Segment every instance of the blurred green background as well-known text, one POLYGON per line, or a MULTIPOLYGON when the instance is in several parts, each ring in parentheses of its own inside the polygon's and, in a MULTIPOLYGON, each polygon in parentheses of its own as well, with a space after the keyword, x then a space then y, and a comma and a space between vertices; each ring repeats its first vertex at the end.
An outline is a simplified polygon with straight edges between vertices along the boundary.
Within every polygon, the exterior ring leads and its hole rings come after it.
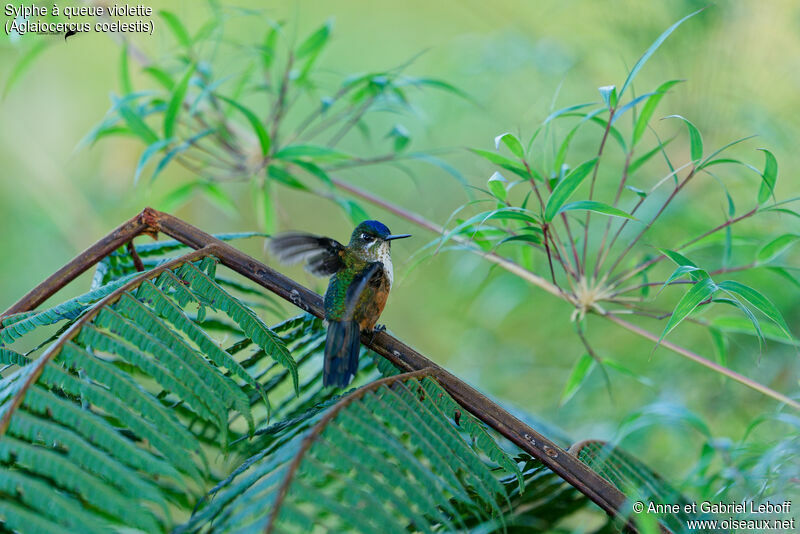
MULTIPOLYGON (((525 140, 553 108, 600 100, 596 87, 624 82, 627 70, 666 27, 705 4, 692 1, 650 2, 539 1, 533 2, 458 0, 387 2, 343 1, 262 2, 240 0, 222 3, 263 9, 270 18, 288 20, 301 37, 332 16, 335 21, 333 39, 319 65, 331 76, 394 67, 421 53, 408 72, 447 80, 468 93, 473 102, 430 90, 416 96, 416 116, 398 119, 412 131, 412 149, 448 149, 442 156, 475 185, 483 185, 493 170, 464 147, 493 148, 493 137, 505 131, 520 132, 525 140)), ((740 439, 754 416, 774 410, 776 402, 665 350, 651 351, 653 345, 596 318, 589 319, 589 335, 599 354, 618 360, 650 380, 650 385, 616 374, 610 397, 597 370, 573 399, 559 408, 559 398, 573 364, 584 351, 569 320, 570 306, 471 255, 442 253, 412 269, 412 253, 435 237, 375 208, 367 208, 370 215, 385 221, 394 232, 412 232, 416 237, 394 246, 396 283, 383 320, 396 335, 480 389, 566 431, 574 439, 613 438, 623 418, 650 402, 676 403, 702 416, 714 436, 740 439)), ((110 106, 109 94, 119 92, 119 48, 108 34, 91 33, 68 39, 30 35, 14 44, 4 35, 0 49, 0 82, 5 84, 29 39, 56 40, 0 101, 0 307, 5 307, 112 228, 150 204, 157 208, 168 190, 192 178, 185 169, 170 165, 154 184, 132 182, 142 144, 126 137, 103 140, 90 148, 75 148, 110 106)), ((760 137, 737 148, 737 154, 760 168, 764 157, 754 149, 768 146, 779 160, 778 200, 797 195, 796 169, 800 167, 797 139, 800 125, 800 3, 772 0, 766 3, 720 2, 683 25, 652 58, 636 80, 637 94, 670 79, 687 79, 664 98, 656 115, 681 114, 699 126, 709 150, 753 133, 760 137)), ((390 167, 369 167, 341 177, 442 224, 467 198, 460 184, 434 167, 415 167, 413 179, 390 167)), ((760 353, 756 339, 739 335, 732 340, 730 367, 779 391, 797 394, 798 356, 793 347, 771 342, 760 353)), ((700 436, 685 426, 670 430, 666 426, 637 432, 624 445, 676 481, 681 481, 699 456, 700 436)), ((670 211, 678 225, 656 230, 649 241, 662 247, 681 242, 725 220, 725 199, 712 182, 692 188, 670 211)), ((303 194, 280 191, 279 227, 324 233, 345 241, 352 223, 331 203, 303 194)), ((174 213, 209 232, 241 231, 259 228, 246 183, 230 187, 242 211, 232 215, 197 197, 174 213)), ((754 271, 743 278, 774 300, 796 333, 800 307, 797 288, 768 273, 754 271)), ((210 16, 205 4, 194 0, 148 1, 155 11, 163 7, 177 14, 194 31, 210 16)), ((170 54, 176 43, 156 16, 154 36, 134 35, 132 40, 155 58, 170 54)), ((765 217, 736 228, 736 236, 797 231, 797 218, 765 217)), ((713 360, 712 341, 704 330, 684 324, 672 338, 713 360)), ((755 197, 754 178, 729 170, 731 190, 744 212, 755 197)), ((258 44, 267 28, 243 17, 229 23, 258 44)), ((245 58, 231 52, 216 59, 229 74, 245 67, 245 58)), ((596 131, 575 143, 586 160, 596 148, 596 131)), ((342 148, 377 154, 380 150, 354 136, 342 148)), ((320 292, 325 284, 297 269, 284 269, 320 292)), ((676 120, 657 127, 667 135, 685 131, 676 120)), ((261 242, 241 245, 255 256, 265 256, 261 242)), ((766 425, 758 429, 778 438, 787 428, 766 425)), ((663 323, 641 321, 641 325, 660 334, 663 323)), ((146 86, 145 78, 133 68, 133 86, 146 86)), ((249 105, 263 115, 256 98, 249 105)))

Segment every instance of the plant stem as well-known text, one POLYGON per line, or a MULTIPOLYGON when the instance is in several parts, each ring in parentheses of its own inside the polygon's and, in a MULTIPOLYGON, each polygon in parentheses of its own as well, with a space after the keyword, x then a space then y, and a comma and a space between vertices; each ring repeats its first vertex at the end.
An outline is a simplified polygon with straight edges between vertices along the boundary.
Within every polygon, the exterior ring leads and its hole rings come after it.
MULTIPOLYGON (((598 151, 597 160, 595 163, 590 186, 589 200, 592 200, 597 176, 599 169, 600 161, 608 136, 611 126, 611 122, 615 112, 615 108, 610 108, 609 116, 598 151)), ((591 215, 591 211, 587 211, 586 217, 586 221, 584 229, 583 256, 583 268, 585 272, 587 257, 587 251, 588 239, 591 215)))
POLYGON ((696 166, 693 166, 686 178, 676 186, 662 205, 654 216, 640 232, 634 237, 608 270, 608 274, 612 274, 619 264, 647 231, 651 228, 653 224, 661 215, 675 197, 692 178, 697 170, 696 166))
MULTIPOLYGON (((759 212, 757 207, 750 211, 736 218, 730 219, 714 228, 678 246, 675 250, 679 251, 719 231, 740 221, 750 217, 759 212)), ((640 264, 630 271, 617 278, 614 282, 617 284, 630 278, 654 264, 659 262, 665 258, 661 255, 651 259, 640 264)), ((719 270, 713 274, 718 274, 722 272, 730 272, 725 270, 719 270)), ((740 268, 739 270, 744 270, 740 268)))
POLYGON ((278 144, 278 130, 282 118, 286 110, 285 105, 289 82, 289 77, 294 61, 294 52, 290 50, 287 62, 281 82, 278 97, 273 107, 269 120, 271 122, 270 137, 273 149, 277 148, 278 144))
POLYGON ((357 124, 372 105, 374 101, 374 97, 370 97, 361 105, 348 121, 330 140, 327 145, 329 147, 335 147, 348 132, 357 124))
MULTIPOLYGON (((709 360, 691 351, 666 340, 661 340, 660 345, 691 360, 728 377, 750 388, 760 392, 799 411, 800 409, 800 404, 792 399, 772 389, 734 371, 709 360)), ((605 317, 616 324, 640 336, 657 343, 660 340, 658 336, 633 324, 611 314, 606 314, 605 317)))
MULTIPOLYGON (((612 222, 613 217, 609 217, 605 229, 601 243, 598 250, 593 272, 593 279, 597 278, 602 259, 605 257, 605 246, 612 222)), ((626 156, 626 160, 623 169, 623 173, 615 197, 613 204, 613 207, 617 208, 620 197, 628 176, 628 172, 633 152, 633 147, 626 156)), ((613 245, 613 241, 609 246, 609 248, 613 245)))
MULTIPOLYGON (((604 251, 599 261, 601 267, 622 232, 626 226, 630 221, 630 219, 624 219, 611 241, 604 251)), ((691 162, 687 162, 687 163, 678 168, 673 170, 668 174, 662 178, 651 188, 647 194, 648 196, 661 186, 667 179, 691 164, 691 162)), ((637 211, 647 198, 640 198, 631 211, 629 215, 635 215, 637 211)), ((607 276, 611 273, 606 273, 606 278, 607 276)))

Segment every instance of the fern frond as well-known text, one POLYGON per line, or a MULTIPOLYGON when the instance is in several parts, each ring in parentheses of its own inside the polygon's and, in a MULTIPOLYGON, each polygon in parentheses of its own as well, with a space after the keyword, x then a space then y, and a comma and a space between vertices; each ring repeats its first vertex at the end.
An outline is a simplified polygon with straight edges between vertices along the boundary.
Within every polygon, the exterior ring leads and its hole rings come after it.
POLYGON ((5 435, 0 440, 0 461, 8 462, 12 457, 17 465, 54 481, 56 485, 79 495, 103 512, 119 519, 130 525, 150 531, 158 530, 157 522, 151 512, 134 500, 127 498, 113 487, 100 479, 91 475, 69 460, 63 455, 47 447, 31 445, 24 441, 5 435))
MULTIPOLYGON (((263 323, 255 313, 215 283, 216 261, 204 250, 162 264, 151 271, 132 274, 44 312, 13 316, 3 331, 10 342, 39 327, 61 321, 72 321, 43 344, 43 354, 35 361, 7 348, 0 348, 0 365, 6 366, 0 381, 0 472, 11 468, 15 474, 0 491, 14 502, 0 511, 0 524, 16 529, 17 521, 41 509, 49 499, 73 521, 82 518, 108 530, 124 525, 150 533, 170 529, 175 505, 191 507, 191 491, 206 487, 212 477, 206 455, 227 452, 231 415, 237 413, 247 419, 252 433, 255 428, 248 391, 238 380, 265 395, 258 381, 183 309, 191 304, 221 310, 232 322, 240 351, 253 343, 291 376, 298 368, 283 340, 263 323), (36 498, 27 494, 44 486, 49 489, 36 498), (198 419, 213 429, 193 427, 198 419), (221 448, 212 439, 219 435, 221 448), (85 514, 70 512, 84 508, 85 514), (100 520, 89 519, 96 513, 100 520)), ((60 524, 56 531, 75 530, 76 525, 56 516, 42 515, 41 529, 54 529, 47 521, 60 524)), ((32 522, 19 530, 36 531, 38 523, 32 522)))
MULTIPOLYGON (((59 525, 57 529, 49 532, 62 531, 67 528, 72 532, 86 532, 92 534, 103 534, 109 530, 110 526, 103 517, 82 507, 77 503, 60 494, 47 484, 20 471, 0 467, 0 492, 17 499, 29 508, 31 513, 35 513, 40 517, 59 525)), ((21 532, 24 528, 18 528, 21 532)))
POLYGON ((134 275, 129 275, 83 295, 76 297, 54 307, 37 313, 29 313, 24 315, 20 319, 9 323, 7 319, 3 323, 4 327, 0 331, 0 344, 5 343, 9 345, 26 334, 40 327, 54 324, 64 320, 74 320, 94 303, 104 298, 129 281, 134 275))
POLYGON ((659 475, 631 455, 609 443, 593 440, 578 443, 569 450, 599 474, 632 499, 647 502, 669 503, 678 505, 679 512, 675 514, 669 513, 659 514, 659 520, 674 532, 683 532, 688 521, 702 519, 714 519, 706 515, 685 513, 686 505, 692 501, 669 484, 659 475))
MULTIPOLYGON (((338 399, 322 403, 294 417, 258 431, 261 450, 246 460, 213 490, 206 502, 178 532, 193 531, 211 522, 221 531, 261 532, 266 522, 276 531, 299 532, 321 527, 338 532, 354 531, 365 532, 436 532, 443 526, 454 529, 464 526, 465 517, 470 515, 483 521, 501 512, 500 505, 507 497, 507 490, 490 466, 483 462, 479 446, 471 447, 451 418, 445 416, 442 407, 458 406, 454 401, 433 400, 435 395, 449 396, 444 390, 431 385, 424 371, 379 380, 338 399)), ((274 328, 301 343, 298 330, 308 327, 296 319, 274 328)), ((495 450, 489 454, 496 456, 503 451, 494 443, 495 450)), ((508 466, 513 460, 497 462, 508 466)), ((516 481, 516 469, 510 469, 516 481)))
MULTIPOLYGON (((263 323, 255 313, 235 299, 223 289, 211 278, 191 263, 186 263, 179 269, 177 274, 183 279, 188 281, 192 290, 209 300, 213 306, 223 312, 240 326, 243 332, 269 355, 290 371, 296 391, 298 387, 298 378, 296 365, 283 341, 263 323)), ((235 371, 243 377, 250 377, 240 368, 235 371)))

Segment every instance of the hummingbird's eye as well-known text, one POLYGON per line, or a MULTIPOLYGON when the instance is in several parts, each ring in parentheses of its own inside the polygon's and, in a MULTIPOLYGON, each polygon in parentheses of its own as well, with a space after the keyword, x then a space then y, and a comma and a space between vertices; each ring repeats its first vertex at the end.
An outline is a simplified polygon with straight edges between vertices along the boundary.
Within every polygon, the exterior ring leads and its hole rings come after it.
POLYGON ((361 237, 361 239, 368 242, 373 240, 373 237, 365 233, 362 233, 360 237, 361 237))

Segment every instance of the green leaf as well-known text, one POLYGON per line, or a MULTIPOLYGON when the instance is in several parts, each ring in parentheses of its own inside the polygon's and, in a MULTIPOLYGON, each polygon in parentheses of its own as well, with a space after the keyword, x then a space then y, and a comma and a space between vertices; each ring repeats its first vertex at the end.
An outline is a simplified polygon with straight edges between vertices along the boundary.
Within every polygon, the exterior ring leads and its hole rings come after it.
POLYGON ((690 18, 704 10, 706 8, 702 8, 686 16, 671 26, 656 39, 654 43, 650 46, 635 64, 625 81, 619 93, 619 98, 621 98, 627 88, 632 82, 643 66, 667 38, 684 22, 690 18))
POLYGON ((187 49, 191 49, 191 39, 189 34, 179 17, 172 13, 166 10, 160 10, 159 14, 164 20, 178 42, 187 49))
MULTIPOLYGON (((698 167, 699 170, 710 165, 711 160, 719 154, 731 147, 736 145, 747 140, 754 138, 757 135, 751 135, 730 142, 715 151, 705 158, 698 167)), ((737 162, 744 165, 749 167, 749 165, 737 162)), ((755 171, 760 174, 757 170, 755 171)))
POLYGON ((398 81, 397 85, 403 85, 405 81, 416 87, 430 87, 444 91, 469 101, 474 102, 474 99, 465 92, 452 84, 436 78, 424 77, 415 77, 411 78, 405 77, 405 79, 398 81))
POLYGON ((567 153, 570 143, 581 127, 600 113, 607 110, 603 108, 599 108, 585 115, 568 133, 564 138, 560 146, 553 164, 553 171, 556 173, 560 173, 566 159, 567 153))
POLYGON ((543 122, 543 125, 548 123, 554 119, 558 117, 575 111, 586 107, 596 105, 595 101, 590 103, 587 103, 574 105, 561 109, 551 113, 543 122))
POLYGON ((217 95, 217 97, 231 105, 241 113, 251 125, 257 136, 261 149, 262 156, 268 155, 271 145, 271 139, 264 126, 256 115, 249 109, 234 100, 222 95, 217 95))
POLYGON ((238 218, 240 215, 240 209, 237 205, 236 201, 217 183, 208 181, 210 182, 200 182, 199 187, 201 192, 209 201, 232 218, 238 218))
POLYGON ((333 161, 348 160, 352 158, 347 154, 334 149, 323 146, 315 145, 291 145, 281 149, 274 154, 275 159, 294 160, 306 160, 310 159, 326 161, 333 161))
POLYGON ((783 234, 763 246, 758 252, 756 258, 758 263, 768 263, 777 257, 785 251, 798 240, 800 240, 800 234, 783 234))
POLYGON ((329 19, 326 23, 306 38, 298 47, 296 51, 295 57, 299 60, 311 55, 317 54, 327 42, 332 31, 333 21, 329 19))
POLYGON ((158 208, 163 211, 171 213, 175 211, 191 199, 198 185, 198 181, 194 181, 189 183, 181 185, 167 192, 158 202, 158 208))
POLYGON ((470 149, 470 151, 480 156, 486 160, 525 179, 529 179, 531 177, 523 166, 506 157, 493 152, 477 149, 470 149))
POLYGON ((503 239, 497 243, 496 248, 503 244, 511 242, 512 243, 517 242, 524 243, 528 243, 537 245, 541 245, 543 241, 541 236, 533 234, 523 234, 519 235, 511 236, 503 239))
POLYGON ((749 320, 759 340, 759 346, 760 348, 765 341, 765 337, 758 319, 748 306, 738 299, 734 293, 723 288, 719 289, 724 292, 727 297, 715 298, 714 302, 733 306, 740 310, 749 320))
POLYGON ((274 164, 267 167, 267 175, 271 178, 289 187, 300 190, 307 191, 311 191, 308 187, 297 179, 294 175, 279 165, 274 164))
POLYGON ((684 80, 670 80, 660 85, 649 97, 637 119, 634 127, 631 144, 632 148, 641 140, 654 113, 660 101, 670 88, 684 80))
POLYGON ((495 137, 495 143, 496 149, 499 149, 501 141, 511 152, 513 154, 520 159, 524 159, 525 156, 523 147, 519 140, 511 133, 504 133, 495 137))
POLYGON ((566 383, 560 399, 559 405, 562 406, 568 402, 575 394, 588 377, 594 367, 596 361, 586 352, 576 361, 571 371, 566 383))
POLYGON ((140 114, 132 109, 127 103, 125 103, 119 106, 119 114, 125 121, 129 129, 137 136, 143 140, 150 146, 160 138, 146 123, 140 114))
POLYGON ((695 269, 687 270, 684 272, 693 273, 691 275, 692 279, 697 280, 707 277, 707 272, 701 269, 692 261, 678 252, 666 249, 657 249, 663 254, 678 265, 680 267, 691 267, 695 269))
POLYGON ((443 246, 453 235, 466 233, 472 231, 477 232, 479 227, 489 220, 521 220, 532 225, 538 225, 538 221, 529 210, 515 207, 506 207, 498 209, 479 213, 456 226, 442 237, 439 246, 443 246))
POLYGON ((615 371, 632 378, 647 386, 652 387, 655 385, 653 381, 647 377, 639 374, 630 369, 626 366, 615 360, 608 358, 602 360, 602 365, 615 371))
POLYGON ((123 94, 129 94, 133 92, 130 76, 129 61, 128 62, 129 55, 128 44, 126 40, 121 48, 120 63, 120 89, 123 94))
POLYGON ((616 123, 626 112, 634 108, 642 101, 652 96, 654 93, 646 93, 641 95, 640 95, 627 103, 623 106, 617 109, 610 121, 612 125, 616 123))
POLYGON ((366 220, 369 220, 370 218, 366 211, 356 202, 348 199, 338 198, 335 200, 347 215, 351 222, 357 225, 366 220))
POLYGON ((709 327, 708 330, 712 338, 712 341, 714 345, 717 362, 724 367, 728 367, 728 360, 727 356, 728 350, 728 344, 727 339, 720 329, 715 327, 709 327))
POLYGON ((172 91, 167 109, 164 116, 164 134, 165 138, 171 138, 173 135, 178 114, 181 110, 191 77, 195 69, 195 64, 191 64, 181 78, 172 91))
POLYGON ((490 191, 496 198, 502 202, 505 202, 507 197, 506 185, 508 182, 499 172, 495 172, 490 178, 487 183, 490 191))
POLYGON ((134 177, 134 185, 138 184, 141 173, 145 165, 158 153, 170 145, 174 140, 172 137, 167 139, 161 139, 147 147, 140 157, 139 161, 137 165, 134 177))
POLYGON ((597 157, 583 163, 574 169, 560 182, 556 186, 553 190, 546 204, 544 217, 547 222, 551 221, 556 215, 563 205, 580 185, 585 178, 592 170, 597 162, 597 157))
POLYGON ((644 191, 640 189, 630 185, 626 185, 625 188, 633 192, 642 199, 647 197, 647 193, 644 191))
POLYGON ((270 21, 271 28, 267 33, 264 39, 264 43, 260 50, 261 54, 262 64, 265 71, 269 72, 276 56, 276 45, 278 36, 281 32, 283 23, 279 22, 275 23, 270 21))
POLYGON ((142 71, 148 74, 164 87, 167 91, 172 92, 175 83, 169 73, 164 70, 157 67, 153 65, 148 66, 143 68, 142 71))
POLYGON ((763 180, 760 186, 758 196, 758 203, 762 204, 767 201, 772 194, 777 180, 778 170, 778 165, 777 160, 773 154, 767 149, 757 149, 764 152, 765 156, 765 165, 763 173, 761 174, 763 180))
POLYGON ((5 98, 13 87, 21 80, 23 74, 30 68, 41 53, 48 48, 49 42, 45 39, 36 41, 31 48, 29 48, 15 64, 7 78, 3 90, 3 98, 5 98))
MULTIPOLYGON (((754 331, 752 323, 749 319, 746 319, 739 316, 717 316, 711 322, 712 326, 724 332, 754 335, 754 331)), ((764 337, 773 341, 790 345, 797 345, 798 341, 795 337, 787 338, 786 334, 778 327, 771 322, 767 322, 760 326, 764 337)))
POLYGON ((718 288, 716 284, 709 278, 705 278, 692 286, 677 304, 672 314, 659 339, 658 344, 664 339, 664 337, 676 327, 698 307, 703 302, 711 298, 718 288))
POLYGON ((164 170, 174 157, 187 150, 197 141, 202 138, 215 133, 215 129, 208 129, 198 133, 176 146, 169 150, 157 165, 151 177, 151 182, 155 180, 158 175, 164 170))
POLYGON ((703 143, 701 134, 694 124, 680 115, 671 115, 663 118, 665 119, 672 118, 678 118, 685 122, 689 131, 691 159, 696 162, 703 157, 703 143))
POLYGON ((609 109, 616 107, 618 97, 617 95, 616 86, 612 85, 607 86, 603 86, 598 89, 601 95, 603 101, 609 109))
MULTIPOLYGON (((421 152, 413 153, 407 155, 408 158, 415 160, 421 161, 439 168, 458 181, 463 186, 467 188, 469 184, 459 170, 442 159, 432 155, 421 152)), ((470 194, 469 190, 467 190, 468 197, 470 194)))
POLYGON ((568 203, 562 206, 556 214, 568 211, 577 210, 586 210, 608 215, 634 220, 636 219, 624 211, 601 202, 585 200, 568 203))
POLYGON ((410 141, 410 135, 408 131, 404 126, 400 124, 396 124, 392 129, 386 136, 394 139, 394 151, 399 152, 403 151, 408 145, 410 141))
POLYGON ((293 164, 301 168, 318 179, 323 182, 323 184, 332 189, 334 188, 333 183, 327 173, 323 169, 312 162, 298 159, 299 160, 292 160, 293 164))
POLYGON ((262 227, 263 231, 269 234, 274 234, 276 227, 276 219, 273 196, 271 190, 271 181, 265 180, 261 186, 257 188, 256 194, 253 197, 256 203, 256 212, 262 227))
POLYGON ((601 112, 607 111, 604 107, 587 114, 579 112, 573 112, 565 113, 560 116, 567 117, 583 117, 598 125, 600 127, 604 129, 608 128, 609 134, 619 145, 623 152, 627 152, 627 147, 624 138, 617 128, 609 124, 607 120, 597 115, 601 112))
POLYGON ((790 329, 778 308, 766 297, 756 290, 739 282, 730 280, 719 283, 718 287, 737 295, 744 299, 765 315, 781 329, 789 339, 793 339, 790 329))
POLYGON ((709 278, 708 273, 704 270, 692 265, 681 265, 675 269, 668 279, 662 285, 658 292, 659 293, 674 281, 688 273, 693 280, 700 280, 705 278, 709 278))

